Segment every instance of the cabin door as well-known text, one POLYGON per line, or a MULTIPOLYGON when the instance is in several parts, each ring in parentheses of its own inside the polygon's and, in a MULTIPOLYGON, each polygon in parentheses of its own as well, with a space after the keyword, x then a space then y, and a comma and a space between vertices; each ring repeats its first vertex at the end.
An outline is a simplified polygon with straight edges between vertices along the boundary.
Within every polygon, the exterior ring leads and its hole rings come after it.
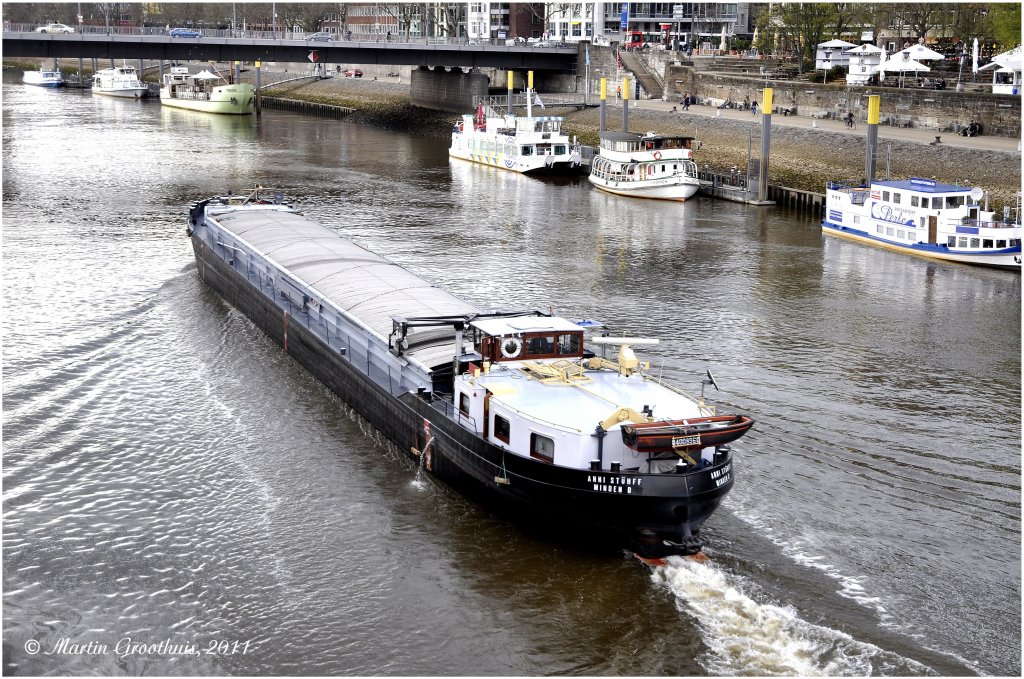
POLYGON ((933 215, 928 217, 928 244, 936 244, 937 240, 937 217, 933 215))
POLYGON ((492 395, 490 391, 486 391, 484 398, 483 409, 483 427, 482 425, 483 436, 485 440, 489 438, 489 404, 492 395))

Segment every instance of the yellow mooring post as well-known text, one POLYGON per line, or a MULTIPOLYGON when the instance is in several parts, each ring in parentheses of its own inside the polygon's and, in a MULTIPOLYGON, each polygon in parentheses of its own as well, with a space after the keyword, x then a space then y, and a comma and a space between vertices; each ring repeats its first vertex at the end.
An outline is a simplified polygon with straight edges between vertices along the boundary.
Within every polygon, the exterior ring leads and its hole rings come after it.
POLYGON ((606 127, 606 109, 607 87, 607 78, 603 77, 600 80, 600 114, 599 133, 605 132, 606 127))
POLYGON ((630 80, 628 77, 624 77, 622 83, 623 115, 623 132, 629 132, 628 118, 628 114, 630 86, 630 80))
POLYGON ((507 114, 512 115, 512 101, 514 81, 514 72, 510 69, 507 73, 507 114))
POLYGON ((763 91, 762 112, 762 126, 761 147, 758 192, 758 201, 763 202, 767 201, 768 181, 768 172, 770 151, 771 121, 773 102, 773 89, 765 87, 763 91))
POLYGON ((867 137, 865 167, 865 186, 870 186, 875 170, 875 159, 877 151, 878 129, 880 110, 880 95, 868 95, 867 137))

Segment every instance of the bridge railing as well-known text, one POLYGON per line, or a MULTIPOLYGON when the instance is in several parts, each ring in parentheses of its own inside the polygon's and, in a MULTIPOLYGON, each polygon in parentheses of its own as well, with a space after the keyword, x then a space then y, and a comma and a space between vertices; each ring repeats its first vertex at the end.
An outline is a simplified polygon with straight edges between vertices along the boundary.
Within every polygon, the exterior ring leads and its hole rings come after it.
MULTIPOLYGON (((463 37, 408 37, 394 34, 389 38, 387 34, 367 33, 340 33, 332 34, 332 41, 313 41, 308 39, 313 32, 272 31, 245 29, 197 29, 202 37, 268 40, 307 40, 311 44, 328 45, 332 42, 347 43, 384 43, 418 45, 451 45, 506 49, 505 41, 496 39, 479 41, 463 37)), ((171 27, 166 26, 133 27, 119 26, 69 25, 77 34, 92 35, 113 35, 166 37, 171 27)), ((46 24, 4 22, 3 29, 4 33, 34 33, 41 26, 46 24)), ((575 47, 571 44, 549 44, 537 45, 528 43, 516 46, 521 47, 539 49, 575 47)))

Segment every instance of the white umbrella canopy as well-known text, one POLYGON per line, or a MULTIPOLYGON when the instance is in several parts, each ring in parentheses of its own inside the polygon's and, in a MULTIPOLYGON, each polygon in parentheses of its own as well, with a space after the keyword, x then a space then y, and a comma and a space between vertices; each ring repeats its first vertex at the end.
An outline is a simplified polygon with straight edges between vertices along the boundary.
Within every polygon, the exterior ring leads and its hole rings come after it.
POLYGON ((903 72, 926 72, 931 70, 929 67, 911 59, 890 59, 875 67, 875 72, 892 72, 896 73, 903 72))
POLYGON ((872 44, 864 44, 846 51, 845 54, 860 55, 864 55, 872 53, 884 53, 885 50, 872 44))
POLYGON ((972 57, 973 65, 972 72, 976 74, 979 69, 978 63, 979 53, 979 47, 977 38, 974 38, 973 42, 972 53, 972 57))
POLYGON ((723 24, 721 35, 720 50, 725 51, 727 48, 726 27, 723 24))
POLYGON ((752 44, 755 48, 758 41, 759 36, 759 32, 758 27, 755 27, 752 38, 752 44))
POLYGON ((836 48, 855 47, 856 45, 840 39, 835 39, 816 45, 821 48, 836 48))
POLYGON ((907 58, 917 60, 944 60, 943 55, 920 44, 916 44, 900 51, 902 54, 907 55, 907 58))
POLYGON ((208 70, 203 70, 193 76, 194 78, 202 80, 220 79, 221 76, 216 75, 208 70))
POLYGON ((994 56, 991 63, 997 64, 1001 67, 1013 70, 1022 70, 1022 63, 1024 63, 1024 47, 1017 47, 1004 53, 994 56))

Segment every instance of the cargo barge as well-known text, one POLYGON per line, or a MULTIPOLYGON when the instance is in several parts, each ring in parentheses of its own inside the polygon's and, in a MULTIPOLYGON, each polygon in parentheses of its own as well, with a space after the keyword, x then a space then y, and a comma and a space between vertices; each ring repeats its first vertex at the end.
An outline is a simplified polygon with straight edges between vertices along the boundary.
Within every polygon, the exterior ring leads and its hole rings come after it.
POLYGON ((631 348, 657 343, 655 339, 595 336, 604 326, 592 321, 575 322, 539 311, 483 311, 302 215, 278 195, 269 200, 258 189, 249 195, 215 197, 192 204, 187 225, 201 279, 231 305, 239 309, 287 352, 431 474, 524 520, 538 519, 581 538, 630 549, 647 558, 700 552, 700 529, 735 483, 731 442, 754 423, 744 416, 730 415, 724 420, 747 424, 725 438, 714 408, 697 398, 659 380, 631 348), (636 432, 638 424, 669 435, 656 441, 636 432))

